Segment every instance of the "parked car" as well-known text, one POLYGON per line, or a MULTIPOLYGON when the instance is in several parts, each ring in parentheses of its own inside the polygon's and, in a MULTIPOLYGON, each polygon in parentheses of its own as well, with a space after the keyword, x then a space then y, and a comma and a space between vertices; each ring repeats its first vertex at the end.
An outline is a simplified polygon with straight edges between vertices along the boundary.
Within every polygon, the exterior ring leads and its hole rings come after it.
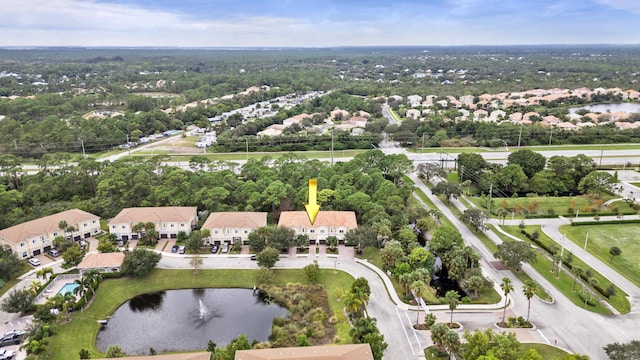
POLYGON ((186 246, 180 246, 178 252, 180 254, 185 254, 186 252, 186 246))
POLYGON ((119 240, 117 246, 120 247, 124 247, 125 245, 128 241, 129 240, 119 240))
POLYGON ((34 258, 30 258, 28 261, 31 265, 35 267, 36 266, 40 266, 41 264, 39 260, 40 259, 34 258))
POLYGON ((24 330, 9 330, 11 331, 7 331, 3 336, 3 337, 11 335, 17 335, 21 337, 26 333, 24 330))
POLYGON ((53 249, 49 251, 49 255, 53 256, 51 257, 56 257, 60 256, 60 252, 58 250, 54 249, 53 249))
POLYGON ((255 255, 251 255, 250 260, 255 261, 257 260, 257 255, 253 254, 255 255))
POLYGON ((218 252, 219 248, 219 246, 217 245, 212 245, 211 249, 211 253, 214 254, 216 254, 218 252))
POLYGON ((222 248, 221 252, 224 254, 228 253, 229 249, 229 245, 228 243, 224 243, 222 244, 222 248))
POLYGON ((2 347, 10 345, 19 345, 22 341, 22 337, 23 339, 24 331, 22 334, 16 333, 9 333, 9 335, 7 335, 3 336, 0 340, 0 347, 2 347))
POLYGON ((84 250, 86 248, 87 244, 85 240, 81 240, 79 243, 82 250, 84 250))
POLYGON ((15 353, 16 352, 12 350, 2 349, 0 351, 0 360, 10 360, 14 358, 15 353))
POLYGON ((171 249, 172 254, 173 253, 177 253, 179 249, 179 245, 173 245, 171 249))

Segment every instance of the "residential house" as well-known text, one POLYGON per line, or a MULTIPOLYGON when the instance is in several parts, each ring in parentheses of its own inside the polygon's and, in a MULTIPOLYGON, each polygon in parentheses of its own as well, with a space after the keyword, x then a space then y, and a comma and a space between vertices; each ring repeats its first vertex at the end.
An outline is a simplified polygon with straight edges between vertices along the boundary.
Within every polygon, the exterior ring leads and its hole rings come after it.
POLYGON ((278 348, 272 348, 245 350, 238 350, 235 354, 234 360, 299 360, 303 359, 324 360, 374 360, 373 356, 369 343, 357 344, 333 345, 317 346, 278 348))
POLYGON ((208 229, 211 235, 207 241, 212 244, 233 243, 240 241, 244 244, 248 244, 248 234, 259 228, 267 225, 267 212, 212 212, 200 229, 208 229))
POLYGON ((85 271, 96 269, 100 272, 119 272, 125 257, 124 252, 113 252, 111 253, 89 253, 84 258, 77 266, 81 274, 85 271))
POLYGON ((178 233, 182 231, 188 234, 197 226, 197 207, 139 207, 137 208, 125 208, 108 223, 109 232, 121 240, 133 240, 138 239, 139 234, 132 232, 132 227, 138 223, 153 223, 160 238, 177 238, 178 233))
POLYGON ((285 126, 281 124, 273 124, 261 131, 256 134, 258 136, 277 136, 282 135, 286 126, 285 126))
POLYGON ((286 227, 294 230, 296 235, 308 235, 310 244, 324 244, 328 236, 335 236, 342 243, 345 235, 348 231, 357 228, 357 224, 355 212, 351 211, 324 211, 320 210, 312 226, 306 211, 283 211, 280 215, 278 226, 286 227))
POLYGON ((72 209, 30 221, 7 228, 0 231, 0 243, 3 249, 8 250, 16 254, 18 258, 26 258, 39 255, 53 249, 53 242, 56 237, 60 236, 77 241, 100 233, 100 217, 96 215, 77 209, 72 209), (60 229, 61 222, 66 222, 66 229, 60 229))
POLYGON ((419 110, 415 109, 408 109, 405 114, 406 118, 410 118, 416 120, 418 120, 420 117, 421 113, 419 110))

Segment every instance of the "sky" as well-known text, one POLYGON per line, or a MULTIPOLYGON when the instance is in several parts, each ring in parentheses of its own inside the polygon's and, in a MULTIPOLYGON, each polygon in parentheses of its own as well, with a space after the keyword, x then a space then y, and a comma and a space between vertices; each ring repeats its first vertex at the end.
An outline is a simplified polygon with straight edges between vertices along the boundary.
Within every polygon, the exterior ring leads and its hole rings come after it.
POLYGON ((144 0, 0 0, 0 46, 107 46, 194 47, 320 47, 353 46, 498 45, 539 44, 640 44, 640 0, 144 0))

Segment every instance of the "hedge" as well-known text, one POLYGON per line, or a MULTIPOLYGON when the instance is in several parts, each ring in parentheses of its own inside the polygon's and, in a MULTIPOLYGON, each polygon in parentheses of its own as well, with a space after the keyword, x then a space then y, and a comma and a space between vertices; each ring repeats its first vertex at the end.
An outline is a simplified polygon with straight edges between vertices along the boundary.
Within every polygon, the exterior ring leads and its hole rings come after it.
POLYGON ((627 220, 621 219, 617 220, 616 220, 596 221, 597 220, 591 221, 585 221, 575 222, 575 221, 571 223, 571 226, 595 225, 601 225, 607 224, 612 225, 619 224, 640 223, 640 219, 629 219, 627 220))

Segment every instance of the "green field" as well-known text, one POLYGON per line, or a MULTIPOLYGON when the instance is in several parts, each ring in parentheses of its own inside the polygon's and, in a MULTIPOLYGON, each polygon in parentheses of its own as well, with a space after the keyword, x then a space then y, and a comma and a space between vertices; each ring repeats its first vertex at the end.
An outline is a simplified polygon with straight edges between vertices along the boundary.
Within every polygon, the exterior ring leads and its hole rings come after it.
MULTIPOLYGON (((598 199, 585 195, 569 197, 555 197, 551 196, 529 197, 507 198, 493 198, 492 216, 495 217, 496 210, 500 208, 513 209, 513 217, 517 219, 523 219, 525 214, 535 214, 539 215, 550 214, 568 216, 569 209, 573 210, 570 215, 589 216, 606 213, 611 214, 616 212, 616 209, 626 213, 637 213, 624 201, 618 201, 613 203, 606 207, 602 206, 606 201, 619 197, 605 194, 598 199), (595 213, 591 210, 595 208, 599 209, 595 213)), ((487 210, 487 199, 480 197, 469 197, 468 199, 479 208, 487 210)), ((512 219, 511 213, 506 219, 512 219)))
MULTIPOLYGON (((528 149, 534 151, 549 151, 547 150, 558 151, 603 150, 640 150, 640 144, 634 144, 616 144, 594 145, 555 145, 549 146, 545 145, 533 146, 520 146, 522 147, 512 146, 509 147, 509 152, 514 152, 519 150, 528 149)), ((504 148, 469 147, 468 147, 437 147, 439 148, 406 149, 411 152, 426 153, 442 152, 453 153, 478 153, 492 151, 497 153, 502 152, 506 152, 504 148)))
MULTIPOLYGON (((198 275, 194 275, 192 270, 170 270, 156 269, 149 276, 142 278, 126 278, 105 280, 99 288, 90 306, 81 312, 72 314, 72 321, 58 327, 56 335, 51 338, 50 347, 52 356, 47 359, 67 360, 77 355, 82 348, 89 349, 92 358, 100 358, 105 356, 95 346, 95 341, 99 328, 98 320, 107 318, 111 314, 123 303, 134 296, 146 293, 168 289, 211 288, 252 288, 255 284, 254 278, 255 270, 201 270, 198 275)), ((320 283, 325 286, 333 313, 338 321, 335 326, 337 334, 341 343, 351 342, 348 334, 350 327, 342 310, 343 306, 338 299, 338 289, 349 289, 354 278, 344 272, 328 269, 322 269, 320 283)), ((275 282, 281 284, 289 282, 306 283, 304 272, 300 270, 275 270, 275 282)))
MULTIPOLYGON (((574 277, 566 272, 560 272, 559 278, 556 277, 555 272, 551 274, 552 263, 550 259, 544 256, 546 253, 544 249, 537 248, 538 253, 536 262, 530 264, 535 270, 543 276, 576 305, 583 307, 584 303, 573 290, 574 277)), ((616 287, 616 294, 612 296, 607 300, 609 304, 622 314, 630 312, 630 305, 625 293, 620 289, 616 287)), ((540 226, 525 226, 524 230, 531 234, 537 230, 539 234, 539 241, 547 246, 553 245, 560 246, 555 241, 547 236, 542 230, 540 226)), ((537 247, 534 243, 522 235, 518 226, 501 226, 505 231, 510 234, 537 247)), ((600 287, 605 288, 612 284, 609 280, 594 270, 593 270, 593 278, 597 279, 600 287)), ((596 306, 586 308, 591 311, 604 314, 611 314, 611 310, 600 303, 596 306)), ((590 266, 578 258, 574 258, 571 265, 580 267, 586 271, 590 266)), ((578 281, 577 289, 582 283, 586 287, 590 287, 586 284, 578 281)))
POLYGON ((588 232, 589 236, 587 242, 587 249, 591 254, 610 266, 637 286, 640 286, 640 224, 610 224, 594 225, 572 226, 569 225, 561 226, 560 230, 565 233, 568 239, 583 247, 588 232), (610 263, 609 249, 613 246, 618 246, 622 251, 621 255, 615 257, 610 263))

